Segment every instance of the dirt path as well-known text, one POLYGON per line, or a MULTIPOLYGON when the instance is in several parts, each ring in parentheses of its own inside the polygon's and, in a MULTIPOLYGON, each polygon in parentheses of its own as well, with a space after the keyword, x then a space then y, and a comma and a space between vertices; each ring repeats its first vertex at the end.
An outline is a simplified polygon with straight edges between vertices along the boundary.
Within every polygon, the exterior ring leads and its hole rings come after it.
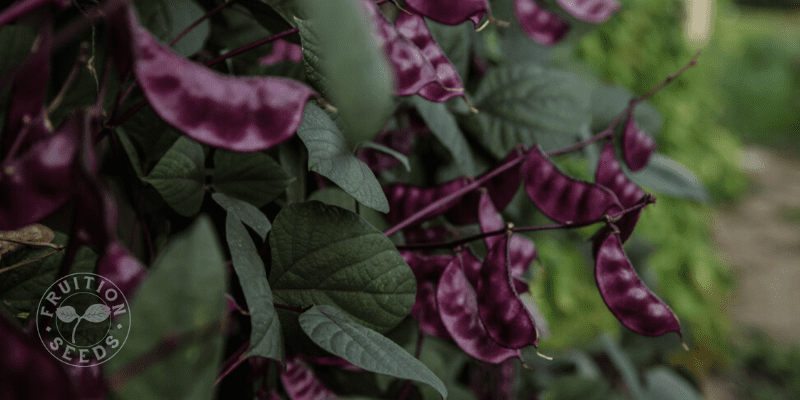
MULTIPOLYGON (((752 177, 755 183, 754 192, 746 196, 737 204, 722 208, 716 213, 714 221, 714 243, 718 252, 731 267, 738 281, 735 297, 726 310, 734 322, 736 331, 741 333, 747 326, 757 326, 779 343, 800 343, 800 255, 800 160, 778 156, 762 148, 750 148, 745 152, 742 162, 743 167, 752 177)), ((703 385, 707 400, 734 400, 731 390, 732 383, 719 378, 710 378, 703 385)))
POLYGON ((763 149, 753 148, 746 151, 742 164, 756 182, 755 192, 747 196, 736 205, 720 210, 715 217, 714 241, 718 251, 736 275, 739 283, 736 296, 729 306, 729 314, 736 323, 743 325, 754 325, 760 327, 779 343, 800 343, 800 251, 800 161, 777 156, 763 149))

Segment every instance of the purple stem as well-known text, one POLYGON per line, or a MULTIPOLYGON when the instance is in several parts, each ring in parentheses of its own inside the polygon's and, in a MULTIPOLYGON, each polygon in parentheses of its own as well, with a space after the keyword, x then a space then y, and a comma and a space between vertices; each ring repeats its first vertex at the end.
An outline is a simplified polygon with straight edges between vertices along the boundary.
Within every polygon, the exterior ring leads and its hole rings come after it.
POLYGON ((237 367, 240 363, 247 358, 242 356, 247 350, 250 346, 250 339, 244 342, 242 346, 238 349, 224 362, 217 379, 214 384, 215 387, 220 381, 237 367))
POLYGON ((221 10, 234 3, 234 0, 224 2, 220 5, 209 12, 197 20, 188 27, 178 34, 167 46, 171 47, 201 23, 212 16, 221 11, 221 10))

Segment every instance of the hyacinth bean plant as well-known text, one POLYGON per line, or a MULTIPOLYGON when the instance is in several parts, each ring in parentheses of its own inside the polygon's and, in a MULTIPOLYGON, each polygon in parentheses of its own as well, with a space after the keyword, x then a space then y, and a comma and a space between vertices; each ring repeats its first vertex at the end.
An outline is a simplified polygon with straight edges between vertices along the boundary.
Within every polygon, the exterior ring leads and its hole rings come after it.
POLYGON ((649 97, 697 62, 696 57, 653 89, 605 118, 613 122, 599 132, 591 132, 588 92, 579 75, 530 63, 509 62, 483 36, 517 28, 526 39, 545 47, 565 42, 620 12, 616 0, 407 0, 400 2, 365 0, 108 0, 102 1, 20 0, 0 11, 0 232, 0 295, 4 299, 0 325, 0 399, 192 398, 329 399, 351 396, 387 399, 435 398, 539 398, 513 382, 511 371, 526 364, 549 328, 528 288, 538 249, 526 232, 596 227, 591 246, 598 290, 607 307, 627 329, 647 337, 682 331, 675 313, 642 282, 623 248, 645 208, 657 202, 628 176, 645 169, 657 149, 650 133, 640 128, 635 113, 649 97), (35 335, 36 302, 53 281, 77 271, 98 273, 115 283, 131 302, 132 329, 120 353, 101 365, 74 368, 49 355, 35 335), (519 227, 502 215, 518 198, 533 204, 552 224, 519 227), (593 182, 571 177, 557 163, 565 157, 592 160, 593 182), (508 22, 492 17, 498 9, 515 16, 508 22), (448 367, 432 371, 434 352, 448 367))

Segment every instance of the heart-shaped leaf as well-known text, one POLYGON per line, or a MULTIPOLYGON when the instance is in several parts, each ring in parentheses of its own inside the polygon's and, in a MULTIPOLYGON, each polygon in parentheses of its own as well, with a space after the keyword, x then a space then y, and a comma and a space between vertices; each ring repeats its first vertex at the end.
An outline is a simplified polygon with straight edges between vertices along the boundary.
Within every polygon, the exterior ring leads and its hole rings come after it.
POLYGON ((247 202, 257 207, 261 207, 273 200, 286 190, 287 186, 292 182, 293 178, 284 171, 279 164, 266 154, 260 152, 248 153, 238 153, 222 150, 216 150, 214 154, 214 173, 212 179, 212 183, 217 190, 230 196, 247 202))
POLYGON ((170 206, 181 215, 190 216, 198 213, 203 202, 205 177, 204 166, 204 154, 202 146, 197 142, 186 137, 181 137, 173 145, 144 180, 154 186, 170 206))
POLYGON ((304 307, 325 304, 337 306, 359 323, 385 333, 407 316, 413 306, 416 290, 414 275, 392 243, 386 236, 357 215, 344 209, 313 201, 285 206, 274 220, 270 240, 272 263, 269 280, 276 301, 295 307, 304 307))
POLYGON ((251 227, 264 241, 267 234, 271 228, 271 224, 266 215, 257 208, 251 204, 234 198, 221 193, 215 193, 211 196, 218 204, 237 219, 251 227))
POLYGON ((394 342, 374 331, 354 322, 334 307, 325 305, 315 305, 299 317, 300 325, 309 337, 321 347, 363 369, 404 379, 409 379, 428 384, 437 390, 443 398, 447 398, 447 389, 442 381, 422 363, 394 342))

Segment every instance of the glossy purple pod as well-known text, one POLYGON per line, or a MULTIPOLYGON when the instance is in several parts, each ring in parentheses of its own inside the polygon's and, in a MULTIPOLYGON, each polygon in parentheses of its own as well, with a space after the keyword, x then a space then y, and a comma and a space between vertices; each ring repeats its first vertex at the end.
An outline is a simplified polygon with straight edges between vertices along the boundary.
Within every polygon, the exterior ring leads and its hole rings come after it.
POLYGON ((294 135, 301 122, 306 102, 314 93, 311 89, 299 82, 290 79, 277 77, 235 77, 224 75, 184 58, 161 44, 144 27, 134 27, 136 54, 135 75, 149 103, 161 118, 191 138, 213 147, 240 152, 260 151, 277 145, 294 135))
POLYGON ((316 377, 308 366, 303 361, 297 360, 287 360, 285 368, 280 371, 280 379, 287 394, 291 400, 329 400, 340 399, 316 377))
POLYGON ((521 358, 520 351, 499 346, 489 335, 480 319, 478 309, 478 296, 474 287, 469 281, 463 269, 461 256, 453 259, 442 275, 437 288, 437 299, 441 320, 452 338, 461 349, 469 355, 481 361, 495 364, 514 357, 521 358))
POLYGON ((401 250, 400 253, 404 260, 409 266, 414 274, 418 282, 427 281, 437 281, 445 269, 453 259, 453 255, 437 255, 427 256, 414 252, 401 250))
POLYGON ((568 22, 557 15, 543 8, 534 0, 514 0, 515 15, 525 33, 534 41, 542 45, 549 46, 556 44, 564 38, 571 28, 568 22))
POLYGON ((461 259, 462 269, 469 283, 473 288, 477 287, 481 272, 483 261, 474 254, 469 247, 465 250, 460 252, 459 255, 461 259))
POLYGON ((0 398, 7 400, 47 399, 60 400, 74 400, 78 399, 63 364, 47 352, 39 338, 27 334, 20 328, 7 319, 5 315, 0 315, 0 372, 0 398))
MULTIPOLYGON (((512 276, 517 277, 522 275, 528 268, 537 255, 534 243, 529 239, 523 236, 514 234, 509 237, 509 245, 510 267, 512 276)), ((506 223, 503 222, 502 217, 495 207, 490 197, 487 193, 482 193, 479 202, 479 224, 482 232, 486 233, 506 228, 506 223)), ((497 235, 484 238, 487 248, 490 249, 505 235, 497 235)))
POLYGON ((111 281, 122 291, 126 298, 132 299, 136 291, 146 277, 146 270, 143 264, 128 252, 118 240, 115 240, 107 247, 99 260, 97 264, 97 274, 103 276, 111 281))
POLYGON ((290 62, 300 62, 302 59, 302 48, 300 45, 292 43, 282 39, 273 41, 271 50, 269 54, 259 59, 259 64, 268 66, 287 61, 290 62))
POLYGON ((600 294, 609 309, 623 325, 635 332, 647 336, 659 336, 669 332, 676 332, 681 335, 679 321, 670 308, 644 285, 629 260, 623 249, 619 233, 609 229, 601 232, 595 239, 594 247, 595 251, 595 277, 600 294))
POLYGON ((436 298, 436 290, 440 277, 445 269, 455 257, 448 255, 442 255, 424 256, 413 252, 401 251, 401 255, 412 270, 417 281, 417 290, 414 304, 410 313, 418 322, 421 330, 427 334, 445 338, 449 338, 449 333, 443 325, 439 313, 436 298))
POLYGON ((80 120, 76 118, 69 118, 58 130, 56 134, 38 142, 31 146, 25 154, 20 154, 13 158, 4 160, 0 164, 0 230, 15 230, 39 221, 62 206, 74 194, 74 165, 79 152, 80 120))
MULTIPOLYGON (((596 183, 609 189, 615 194, 623 207, 629 208, 641 202, 646 201, 644 192, 623 173, 620 163, 615 156, 613 142, 608 142, 601 152, 595 176, 596 183)), ((631 235, 640 216, 643 209, 643 207, 622 216, 615 224, 619 229, 622 242, 625 243, 631 235)))
POLYGON ((519 349, 530 345, 538 346, 538 335, 533 318, 519 297, 511 275, 508 240, 508 235, 502 235, 491 249, 484 260, 476 289, 479 314, 480 318, 490 337, 499 345, 511 349, 519 349))
POLYGON ((447 25, 458 25, 468 20, 472 21, 476 28, 485 14, 489 13, 489 3, 485 0, 406 0, 405 3, 408 9, 432 20, 447 25))
POLYGON ((623 157, 626 164, 633 172, 639 171, 647 165, 652 154, 656 149, 656 144, 652 137, 641 130, 635 120, 632 113, 626 124, 622 138, 622 143, 623 157))
POLYGON ((443 102, 458 96, 464 96, 464 89, 462 81, 454 67, 434 39, 423 18, 418 15, 401 12, 395 22, 395 26, 398 32, 421 50, 425 58, 432 64, 437 80, 424 85, 418 92, 419 95, 431 101, 438 102, 443 102))
POLYGON ((620 3, 615 0, 556 0, 557 4, 574 17, 584 22, 597 23, 601 23, 607 21, 620 7, 620 3))
POLYGON ((601 221, 604 215, 616 213, 623 210, 614 194, 608 189, 599 185, 571 178, 562 172, 542 154, 540 147, 536 146, 531 149, 523 166, 525 187, 527 194, 540 211, 549 218, 560 223, 571 223, 577 225, 601 221))
MULTIPOLYGON (((498 211, 504 210, 512 200, 519 188, 523 176, 521 166, 516 166, 506 170, 499 174, 493 177, 483 184, 498 211)), ((456 206, 455 206, 445 214, 450 221, 457 225, 465 225, 478 222, 478 217, 475 211, 479 206, 481 194, 477 190, 464 195, 456 206)), ((504 164, 523 155, 521 149, 513 149, 499 164, 504 164)), ((477 178, 480 179, 486 174, 483 174, 477 178)))
MULTIPOLYGON (((388 185, 384 188, 384 192, 388 200, 390 207, 390 211, 386 216, 387 222, 393 225, 398 223, 424 208, 433 202, 466 186, 470 183, 464 178, 459 178, 433 187, 420 187, 408 184, 401 183, 388 185)), ((425 215, 425 219, 429 219, 439 215, 445 212, 459 202, 459 198, 454 200, 435 210, 425 215)))
POLYGON ((2 156, 8 157, 15 141, 20 141, 15 150, 18 154, 26 152, 32 144, 51 135, 52 131, 48 126, 46 119, 45 103, 51 68, 51 56, 53 36, 51 23, 47 22, 42 27, 29 55, 19 67, 17 73, 12 82, 2 135, 2 156))

